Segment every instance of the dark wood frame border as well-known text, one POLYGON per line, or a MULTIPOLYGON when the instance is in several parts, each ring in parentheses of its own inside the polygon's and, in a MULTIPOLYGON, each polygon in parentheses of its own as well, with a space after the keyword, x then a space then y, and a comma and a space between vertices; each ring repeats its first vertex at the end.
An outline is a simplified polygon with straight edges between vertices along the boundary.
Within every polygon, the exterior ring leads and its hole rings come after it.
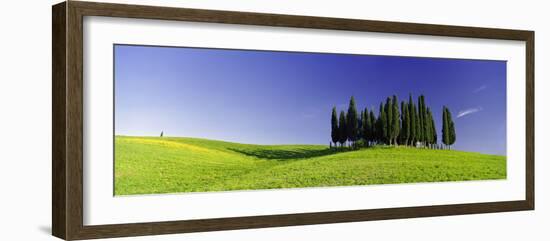
POLYGON ((408 218, 528 210, 534 210, 534 35, 534 31, 482 28, 394 22, 253 13, 160 7, 72 1, 68 1, 52 6, 52 102, 53 106, 52 121, 52 234, 63 239, 70 240, 194 232, 332 223, 408 218), (526 74, 526 191, 524 200, 465 204, 358 210, 226 218, 143 223, 87 226, 83 225, 83 52, 83 16, 99 16, 237 24, 359 31, 460 37, 526 41, 526 74))

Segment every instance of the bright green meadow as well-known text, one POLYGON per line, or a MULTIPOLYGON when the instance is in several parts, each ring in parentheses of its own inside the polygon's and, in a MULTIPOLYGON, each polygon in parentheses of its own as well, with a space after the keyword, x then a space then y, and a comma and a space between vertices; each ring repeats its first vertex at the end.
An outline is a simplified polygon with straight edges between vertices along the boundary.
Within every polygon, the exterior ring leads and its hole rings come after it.
POLYGON ((506 179, 506 157, 502 156, 450 150, 442 150, 420 149, 408 147, 379 147, 367 148, 351 151, 336 151, 322 145, 261 145, 243 144, 195 138, 141 137, 115 136, 115 195, 220 191, 339 186, 456 181, 506 179))

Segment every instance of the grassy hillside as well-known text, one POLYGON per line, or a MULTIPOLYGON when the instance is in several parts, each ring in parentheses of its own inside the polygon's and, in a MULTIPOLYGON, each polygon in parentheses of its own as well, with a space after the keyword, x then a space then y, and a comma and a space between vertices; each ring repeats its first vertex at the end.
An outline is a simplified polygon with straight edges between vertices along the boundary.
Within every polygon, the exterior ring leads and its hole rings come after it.
POLYGON ((332 151, 321 145, 277 145, 271 146, 242 144, 193 138, 184 138, 132 137, 116 136, 115 141, 115 195, 187 192, 221 191, 234 190, 357 185, 401 183, 502 179, 506 178, 506 157, 500 156, 450 150, 432 150, 401 147, 379 147, 363 149, 355 151, 338 152, 332 151))

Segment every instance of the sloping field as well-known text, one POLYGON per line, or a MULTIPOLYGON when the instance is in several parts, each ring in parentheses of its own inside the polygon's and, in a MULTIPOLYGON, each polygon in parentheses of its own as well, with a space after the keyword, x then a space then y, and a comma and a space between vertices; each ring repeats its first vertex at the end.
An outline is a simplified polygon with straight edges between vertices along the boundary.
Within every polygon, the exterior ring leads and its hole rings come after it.
POLYGON ((506 178, 506 158, 502 156, 450 150, 433 150, 402 147, 381 147, 369 148, 353 151, 335 151, 321 145, 252 145, 194 138, 138 137, 115 136, 115 195, 191 192, 310 187, 430 182, 501 179, 506 178))

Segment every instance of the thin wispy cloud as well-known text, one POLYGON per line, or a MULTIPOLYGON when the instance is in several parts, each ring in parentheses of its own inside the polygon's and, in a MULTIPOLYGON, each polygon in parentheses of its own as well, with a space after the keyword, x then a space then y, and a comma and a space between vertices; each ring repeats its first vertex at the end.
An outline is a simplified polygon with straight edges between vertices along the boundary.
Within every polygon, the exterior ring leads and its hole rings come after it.
POLYGON ((457 116, 457 119, 465 116, 479 112, 483 110, 483 109, 480 105, 480 107, 466 109, 464 110, 460 110, 457 116))
POLYGON ((477 93, 482 91, 486 89, 487 87, 487 85, 483 85, 479 87, 474 90, 473 89, 473 93, 477 93))

